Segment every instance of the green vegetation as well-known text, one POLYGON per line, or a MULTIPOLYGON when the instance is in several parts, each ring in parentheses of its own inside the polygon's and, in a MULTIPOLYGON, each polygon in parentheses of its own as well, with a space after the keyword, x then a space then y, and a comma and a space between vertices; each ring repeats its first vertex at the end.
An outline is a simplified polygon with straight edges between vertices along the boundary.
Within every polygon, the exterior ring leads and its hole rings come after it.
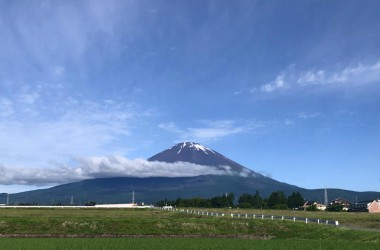
MULTIPOLYGON (((257 189, 255 194, 244 193, 239 196, 237 204, 234 203, 235 194, 231 193, 224 195, 211 198, 205 198, 195 197, 188 199, 178 198, 172 201, 166 199, 157 202, 156 205, 160 207, 168 205, 176 207, 187 207, 210 208, 236 208, 251 209, 249 208, 258 209, 267 209, 286 210, 291 209, 296 210, 319 211, 319 209, 316 202, 308 202, 305 210, 305 200, 299 192, 292 192, 292 194, 287 197, 284 192, 279 190, 271 193, 268 198, 262 198, 258 190, 257 189)), ((326 207, 325 211, 330 212, 341 212, 346 210, 350 206, 348 201, 347 204, 333 202, 326 207)))
POLYGON ((326 211, 337 212, 342 212, 344 207, 344 205, 340 204, 333 204, 329 205, 326 209, 326 211))
POLYGON ((314 204, 306 208, 307 211, 319 211, 319 210, 316 205, 315 206, 314 204))
POLYGON ((185 199, 179 198, 173 201, 165 200, 158 201, 156 204, 158 206, 171 205, 177 207, 192 207, 215 208, 235 207, 246 208, 254 208, 279 209, 298 208, 304 204, 304 200, 302 196, 299 192, 294 192, 288 197, 281 191, 272 192, 270 196, 264 199, 260 195, 258 190, 253 196, 253 194, 243 193, 239 198, 237 204, 234 204, 234 194, 232 193, 207 199, 208 198, 193 197, 195 198, 185 199))
POLYGON ((240 196, 238 201, 239 207, 244 208, 262 208, 263 206, 263 200, 260 195, 258 190, 257 192, 253 195, 245 193, 240 196))
POLYGON ((268 207, 272 209, 287 209, 287 198, 283 191, 276 191, 278 192, 273 192, 269 197, 267 201, 268 207))
POLYGON ((80 239, 3 239, 0 238, 0 244, 3 249, 15 249, 16 245, 18 250, 31 249, 37 249, 41 250, 50 249, 70 249, 74 250, 79 249, 90 249, 94 250, 103 249, 235 249, 292 249, 296 250, 311 249, 342 249, 346 250, 367 249, 378 249, 380 245, 373 243, 355 243, 344 241, 318 240, 311 240, 307 241, 301 240, 282 240, 266 241, 243 239, 232 239, 192 238, 102 238, 80 239))
POLYGON ((303 197, 302 196, 299 192, 294 192, 288 197, 287 202, 288 207, 293 209, 301 207, 305 202, 303 197))
POLYGON ((263 199, 260 195, 258 190, 254 195, 245 193, 240 196, 238 202, 238 207, 241 208, 256 208, 256 209, 260 208, 281 209, 286 209, 291 208, 293 209, 301 207, 305 202, 303 196, 298 192, 294 192, 288 197, 281 191, 272 192, 268 199, 263 199))
MULTIPOLYGON (((289 239, 300 240, 324 240, 357 242, 380 243, 380 235, 379 231, 372 232, 368 231, 347 229, 347 228, 278 220, 244 219, 235 219, 228 216, 222 217, 209 217, 177 212, 171 212, 149 209, 144 210, 136 209, 97 209, 89 207, 81 209, 52 209, 0 208, 0 234, 4 236, 14 236, 18 237, 27 235, 35 237, 155 237, 170 236, 183 238, 192 237, 200 238, 205 237, 212 238, 217 237, 221 238, 226 237, 283 240, 289 239)), ((376 217, 362 217, 357 221, 366 224, 370 220, 377 219, 377 229, 380 224, 380 215, 376 217)), ((221 209, 217 212, 251 212, 256 210, 247 210, 221 209)), ((327 217, 331 215, 338 215, 344 217, 350 213, 324 213, 327 217)), ((345 217, 347 221, 355 222, 354 218, 345 217)), ((299 211, 299 216, 305 216, 307 212, 299 211)), ((287 209, 280 212, 292 212, 287 209)), ((257 210, 267 212, 272 210, 257 210)))
POLYGON ((184 199, 178 198, 178 199, 174 201, 162 200, 157 202, 156 205, 160 207, 167 205, 170 205, 178 207, 206 207, 219 208, 230 207, 234 207, 234 203, 235 197, 233 193, 228 193, 228 194, 220 196, 218 196, 208 199, 197 197, 196 197, 189 199, 184 199))
MULTIPOLYGON (((340 226, 345 227, 362 229, 367 230, 376 230, 380 233, 380 214, 374 214, 359 212, 338 212, 334 213, 323 211, 314 211, 292 210, 285 210, 259 209, 236 209, 222 209, 218 211, 222 213, 239 213, 244 214, 246 213, 260 215, 274 215, 296 217, 311 218, 315 218, 319 219, 339 221, 340 226)), ((201 209, 207 211, 215 211, 215 209, 201 209)))

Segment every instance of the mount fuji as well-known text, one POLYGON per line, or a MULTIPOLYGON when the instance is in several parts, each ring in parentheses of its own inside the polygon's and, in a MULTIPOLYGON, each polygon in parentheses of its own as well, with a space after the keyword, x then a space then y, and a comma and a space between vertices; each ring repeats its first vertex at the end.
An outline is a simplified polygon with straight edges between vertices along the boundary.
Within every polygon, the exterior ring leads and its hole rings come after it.
MULTIPOLYGON (((159 200, 196 197, 209 198, 229 192, 234 193, 236 197, 244 193, 255 193, 257 189, 262 197, 268 197, 272 192, 280 190, 289 195, 293 192, 300 192, 305 199, 322 201, 324 197, 324 189, 316 189, 310 190, 278 181, 262 175, 231 160, 219 153, 200 144, 192 142, 182 142, 147 159, 152 165, 156 164, 161 166, 166 164, 185 168, 200 167, 206 172, 202 173, 198 172, 192 176, 186 175, 179 177, 156 176, 152 177, 116 176, 109 178, 98 178, 60 185, 50 188, 19 193, 10 195, 12 204, 35 202, 39 204, 69 204, 72 195, 76 204, 82 204, 92 200, 98 203, 126 203, 131 202, 132 190, 135 194, 135 202, 154 203, 159 200)), ((329 198, 339 197, 351 200, 358 196, 361 200, 373 199, 380 196, 380 192, 358 192, 346 190, 328 188, 329 198)), ((7 200, 5 194, 0 194, 0 204, 7 200)), ((192 169, 181 169, 183 173, 192 169)))
POLYGON ((255 172, 227 158, 221 154, 200 144, 192 142, 184 142, 175 145, 169 149, 163 151, 149 158, 148 161, 155 161, 171 163, 178 162, 186 162, 193 163, 199 165, 209 166, 222 171, 226 171, 226 173, 241 175, 246 177, 249 176, 257 176, 263 177, 262 175, 255 172))

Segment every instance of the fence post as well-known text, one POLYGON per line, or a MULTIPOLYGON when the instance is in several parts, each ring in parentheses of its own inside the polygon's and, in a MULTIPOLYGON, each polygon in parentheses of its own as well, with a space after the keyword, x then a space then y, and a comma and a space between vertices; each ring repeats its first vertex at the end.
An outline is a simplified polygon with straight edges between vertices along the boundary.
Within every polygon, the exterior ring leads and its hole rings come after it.
POLYGON ((282 220, 284 220, 284 216, 282 216, 282 220))
POLYGON ((293 219, 294 223, 296 220, 296 218, 294 216, 293 219))
POLYGON ((328 220, 326 220, 326 224, 328 224, 328 220))
POLYGON ((274 216, 272 214, 271 218, 273 221, 274 216))
POLYGON ((254 220, 256 217, 254 213, 253 218, 254 220))
POLYGON ((338 226, 339 226, 339 222, 337 221, 335 221, 335 225, 338 226))
POLYGON ((248 214, 247 215, 246 213, 245 218, 248 218, 248 214))
POLYGON ((264 219, 264 215, 262 215, 262 219, 264 219))
POLYGON ((232 219, 234 215, 231 213, 231 214, 232 219))
POLYGON ((306 217, 305 221, 306 225, 308 223, 308 219, 306 217))
POLYGON ((317 223, 320 224, 320 219, 319 220, 318 218, 317 223))
POLYGON ((238 218, 240 218, 240 214, 238 214, 238 218))

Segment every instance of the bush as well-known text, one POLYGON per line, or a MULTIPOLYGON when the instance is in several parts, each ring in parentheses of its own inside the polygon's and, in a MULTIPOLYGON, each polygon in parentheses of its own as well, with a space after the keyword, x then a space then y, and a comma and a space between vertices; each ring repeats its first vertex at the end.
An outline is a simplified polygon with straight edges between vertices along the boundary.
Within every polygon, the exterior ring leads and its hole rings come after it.
POLYGON ((333 204, 329 205, 326 209, 326 211, 337 212, 342 212, 344 207, 342 204, 333 204))
POLYGON ((252 208, 252 205, 248 202, 244 202, 240 204, 239 203, 239 208, 252 208))
POLYGON ((308 211, 318 211, 318 210, 316 205, 312 205, 308 207, 305 209, 308 211))

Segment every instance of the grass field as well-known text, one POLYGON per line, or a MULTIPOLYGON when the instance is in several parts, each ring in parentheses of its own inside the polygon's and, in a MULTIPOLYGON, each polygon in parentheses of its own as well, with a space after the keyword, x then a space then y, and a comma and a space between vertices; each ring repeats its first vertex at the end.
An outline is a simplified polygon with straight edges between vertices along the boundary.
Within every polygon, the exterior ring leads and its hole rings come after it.
MULTIPOLYGON (((376 229, 380 231, 380 214, 369 213, 359 212, 355 213, 349 212, 336 212, 314 211, 307 211, 285 210, 256 209, 222 209, 218 211, 228 214, 229 213, 239 213, 243 214, 245 213, 261 215, 262 214, 267 215, 294 216, 298 217, 322 219, 327 220, 334 220, 339 221, 340 226, 362 229, 376 229)), ((216 209, 210 209, 210 211, 214 211, 216 209)))
MULTIPOLYGON (((178 212, 170 212, 158 210, 122 209, 47 209, 1 208, 0 213, 0 243, 1 249, 15 249, 11 247, 17 245, 17 249, 33 249, 34 245, 41 249, 52 249, 48 247, 55 246, 53 249, 91 249, 132 248, 136 245, 140 248, 175 249, 182 248, 189 249, 224 249, 234 247, 240 249, 302 249, 308 244, 307 249, 324 249, 333 247, 333 249, 380 249, 379 215, 340 213, 322 213, 296 212, 298 217, 316 217, 341 220, 343 226, 348 225, 362 230, 339 227, 278 220, 243 219, 235 219, 228 217, 208 217, 178 212)), ((224 212, 254 213, 293 216, 294 211, 279 211, 227 210, 224 212)))
POLYGON ((318 240, 279 240, 267 241, 257 240, 239 239, 189 238, 132 238, 102 239, 104 238, 82 239, 8 239, 0 239, 1 249, 19 249, 17 250, 32 249, 44 250, 51 249, 69 249, 73 250, 82 249, 90 249, 94 250, 109 249, 171 249, 175 250, 180 249, 258 249, 262 250, 271 249, 283 249, 302 250, 306 249, 311 250, 331 249, 354 250, 361 249, 378 250, 380 245, 372 243, 352 243, 344 241, 318 240))

